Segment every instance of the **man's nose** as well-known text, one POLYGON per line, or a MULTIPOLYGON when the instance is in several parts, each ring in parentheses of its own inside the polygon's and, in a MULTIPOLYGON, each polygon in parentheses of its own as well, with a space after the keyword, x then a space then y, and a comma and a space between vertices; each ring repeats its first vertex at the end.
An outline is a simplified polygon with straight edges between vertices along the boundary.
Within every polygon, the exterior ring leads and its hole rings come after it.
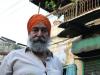
POLYGON ((37 34, 37 36, 41 36, 42 35, 42 31, 40 29, 37 34))

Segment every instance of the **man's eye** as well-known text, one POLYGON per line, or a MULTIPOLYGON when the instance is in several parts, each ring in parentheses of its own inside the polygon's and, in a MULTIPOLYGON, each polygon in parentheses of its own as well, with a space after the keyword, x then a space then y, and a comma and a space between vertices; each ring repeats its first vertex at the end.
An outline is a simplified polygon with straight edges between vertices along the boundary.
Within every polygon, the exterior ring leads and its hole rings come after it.
POLYGON ((31 31, 37 32, 40 31, 36 28, 31 31))
POLYGON ((41 30, 41 32, 46 33, 44 32, 48 32, 47 28, 42 28, 44 27, 39 28, 35 27, 35 29, 34 27, 32 31, 35 32, 39 32, 37 31, 41 30))
POLYGON ((47 28, 42 28, 41 31, 43 32, 47 32, 48 31, 47 28))

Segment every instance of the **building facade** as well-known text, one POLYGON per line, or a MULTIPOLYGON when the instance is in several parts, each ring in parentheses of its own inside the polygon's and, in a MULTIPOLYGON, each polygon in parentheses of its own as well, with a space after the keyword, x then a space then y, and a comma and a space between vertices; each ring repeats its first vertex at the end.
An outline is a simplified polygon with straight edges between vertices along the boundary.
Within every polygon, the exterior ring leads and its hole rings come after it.
POLYGON ((74 3, 71 3, 61 8, 56 12, 55 12, 52 14, 59 15, 64 15, 64 22, 59 25, 58 27, 65 29, 60 33, 59 32, 58 37, 62 38, 67 38, 66 43, 66 63, 64 67, 64 75, 99 75, 100 73, 100 0, 78 0, 74 3))

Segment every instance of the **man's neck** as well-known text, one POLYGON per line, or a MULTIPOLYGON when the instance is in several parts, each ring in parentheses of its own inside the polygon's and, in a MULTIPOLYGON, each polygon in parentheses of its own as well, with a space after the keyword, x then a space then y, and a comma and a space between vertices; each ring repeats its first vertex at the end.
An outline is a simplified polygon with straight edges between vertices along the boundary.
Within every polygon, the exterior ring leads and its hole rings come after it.
POLYGON ((46 60, 48 56, 49 57, 53 57, 53 53, 49 50, 48 49, 43 52, 44 51, 40 52, 36 52, 33 50, 32 50, 28 47, 27 46, 26 51, 32 51, 33 55, 34 54, 42 60, 46 60))
POLYGON ((37 52, 31 51, 42 60, 46 60, 46 59, 48 56, 47 52, 37 52))

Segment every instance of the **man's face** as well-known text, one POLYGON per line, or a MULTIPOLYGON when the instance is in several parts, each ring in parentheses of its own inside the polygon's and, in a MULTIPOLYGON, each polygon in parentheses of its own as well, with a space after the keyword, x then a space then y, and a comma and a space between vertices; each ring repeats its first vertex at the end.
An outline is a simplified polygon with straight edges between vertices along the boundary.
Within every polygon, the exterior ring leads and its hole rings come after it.
POLYGON ((50 37, 48 35, 48 31, 46 27, 43 23, 40 23, 38 24, 32 28, 32 30, 30 34, 30 39, 34 39, 30 41, 36 42, 40 42, 39 41, 42 43, 45 43, 47 38, 50 37))
POLYGON ((35 50, 36 49, 40 50, 41 51, 43 51, 43 49, 47 48, 47 45, 50 37, 49 37, 47 28, 43 23, 39 23, 33 27, 32 30, 29 35, 29 39, 31 46, 31 48, 35 50), (42 49, 42 50, 41 50, 41 49, 42 49))

